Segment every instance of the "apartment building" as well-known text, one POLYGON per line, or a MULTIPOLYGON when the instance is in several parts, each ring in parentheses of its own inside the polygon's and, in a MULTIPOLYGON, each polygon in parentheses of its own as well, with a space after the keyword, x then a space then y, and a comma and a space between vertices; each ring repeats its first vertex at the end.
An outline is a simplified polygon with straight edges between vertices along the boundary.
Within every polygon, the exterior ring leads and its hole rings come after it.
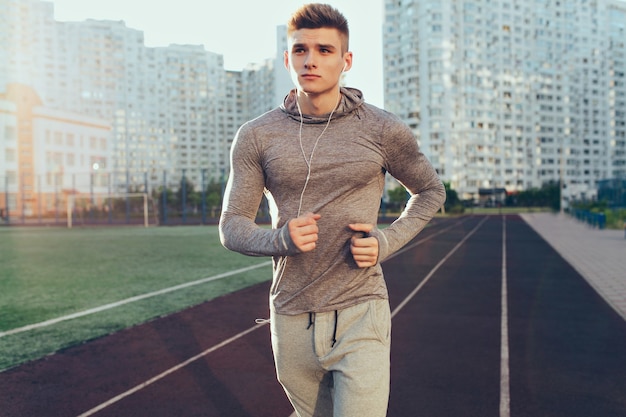
POLYGON ((15 103, 0 98, 0 183, 0 187, 3 191, 0 195, 0 223, 6 218, 9 212, 16 209, 17 183, 17 174, 18 170, 17 155, 17 148, 18 144, 17 137, 18 126, 17 119, 17 107, 15 103))
POLYGON ((626 5, 622 2, 615 2, 608 5, 608 12, 603 26, 609 33, 609 37, 607 62, 608 80, 611 89, 608 96, 609 136, 609 148, 611 164, 611 179, 626 179, 626 49, 626 5))
POLYGON ((3 138, 0 148, 0 171, 4 180, 4 194, 0 199, 0 208, 4 217, 9 213, 22 218, 44 216, 51 212, 62 212, 66 207, 68 195, 110 192, 110 177, 105 173, 110 160, 111 126, 107 121, 70 112, 51 109, 44 106, 41 99, 31 87, 11 82, 0 96, 0 129, 3 138))
POLYGON ((46 108, 73 113, 108 121, 111 129, 110 158, 103 170, 110 174, 115 192, 151 190, 164 185, 177 189, 183 176, 197 188, 209 181, 221 181, 228 170, 230 143, 242 123, 277 105, 277 80, 288 78, 286 71, 277 69, 278 58, 251 65, 241 71, 225 71, 222 56, 205 50, 202 45, 170 45, 166 47, 150 48, 145 46, 143 32, 127 27, 123 21, 104 21, 89 19, 82 22, 55 22, 53 3, 36 0, 0 0, 0 37, 10 47, 0 53, 0 94, 11 81, 31 86, 46 108))
POLYGON ((385 0, 384 47, 385 107, 403 118, 413 129, 423 149, 445 181, 449 181, 464 199, 477 199, 481 189, 502 189, 513 192, 541 186, 549 181, 563 181, 566 200, 594 196, 597 181, 625 175, 623 156, 626 146, 624 142, 624 45, 625 5, 620 1, 559 0, 385 0))

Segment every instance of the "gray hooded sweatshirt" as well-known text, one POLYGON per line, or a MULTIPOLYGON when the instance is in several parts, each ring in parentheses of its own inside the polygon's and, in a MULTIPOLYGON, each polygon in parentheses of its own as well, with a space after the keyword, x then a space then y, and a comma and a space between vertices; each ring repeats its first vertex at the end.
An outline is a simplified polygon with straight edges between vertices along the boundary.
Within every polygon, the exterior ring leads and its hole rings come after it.
POLYGON ((364 102, 360 90, 341 88, 341 100, 325 132, 329 114, 318 117, 303 115, 300 139, 301 118, 296 104, 295 89, 286 97, 283 105, 243 125, 233 141, 231 152, 231 167, 219 226, 221 242, 227 248, 250 256, 273 256, 273 281, 270 293, 270 306, 276 313, 292 315, 304 313, 339 310, 370 299, 387 299, 388 295, 380 263, 416 236, 440 208, 445 199, 445 191, 441 181, 429 161, 420 151, 412 131, 394 115, 364 102), (410 198, 402 214, 387 228, 373 230, 370 234, 379 240, 379 258, 376 267, 359 268, 353 259, 349 247, 353 232, 347 225, 351 223, 376 223, 387 172, 396 178, 410 192, 410 198), (317 246, 313 251, 300 253, 290 238, 287 225, 289 220, 297 217, 301 198, 303 203, 299 214, 310 212, 320 214, 317 246), (264 193, 268 201, 272 220, 272 229, 260 227, 254 221, 264 193), (311 165, 310 179, 304 191, 308 172, 307 159, 311 165))

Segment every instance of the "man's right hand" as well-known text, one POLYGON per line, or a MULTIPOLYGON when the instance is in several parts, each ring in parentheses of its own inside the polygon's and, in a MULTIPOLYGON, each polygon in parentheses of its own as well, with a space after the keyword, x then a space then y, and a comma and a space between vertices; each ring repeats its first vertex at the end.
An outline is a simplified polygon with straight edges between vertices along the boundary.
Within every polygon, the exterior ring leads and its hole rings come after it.
POLYGON ((318 230, 317 221, 322 217, 318 214, 311 213, 307 213, 299 217, 293 219, 289 221, 288 226, 289 233, 292 240, 300 252, 305 252, 311 251, 316 248, 316 243, 318 239, 318 230))

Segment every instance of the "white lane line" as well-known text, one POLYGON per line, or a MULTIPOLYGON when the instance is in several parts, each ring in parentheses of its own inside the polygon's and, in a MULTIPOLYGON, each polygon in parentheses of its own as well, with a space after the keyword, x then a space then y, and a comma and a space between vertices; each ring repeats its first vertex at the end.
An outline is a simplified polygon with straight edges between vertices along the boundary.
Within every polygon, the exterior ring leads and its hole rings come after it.
POLYGON ((465 242, 468 238, 472 236, 486 221, 489 217, 485 217, 480 223, 457 244, 444 258, 442 258, 439 262, 420 283, 392 312, 391 317, 392 318, 415 296, 437 271, 465 242))
POLYGON ((391 255, 384 260, 383 263, 390 259, 394 258, 400 254, 409 250, 433 238, 434 237, 439 235, 461 224, 465 220, 462 220, 444 228, 441 230, 412 244, 404 247, 391 255))
MULTIPOLYGON (((469 237, 477 231, 488 218, 486 216, 478 225, 455 246, 429 273, 419 285, 395 308, 391 314, 392 319, 421 289, 434 274, 469 237)), ((418 246, 434 237, 439 235, 464 222, 463 221, 459 221, 429 236, 403 248, 386 258, 384 262, 400 254, 418 246)), ((297 417, 295 411, 287 417, 297 417)))
MULTIPOLYGON (((137 301, 171 292, 193 286, 224 278, 258 268, 271 265, 272 261, 267 261, 262 263, 221 274, 172 287, 141 295, 132 297, 116 302, 108 304, 41 322, 32 324, 2 332, 0 332, 0 338, 14 334, 16 334, 74 319, 104 311, 137 301)), ((462 222, 457 223, 447 227, 436 233, 409 246, 404 248, 390 256, 389 259, 426 241, 444 232, 457 225, 462 222)))
POLYGON ((507 265, 506 261, 507 257, 506 237, 506 218, 504 215, 502 219, 503 226, 502 237, 502 268, 501 321, 501 352, 500 405, 500 417, 510 417, 510 380, 509 357, 508 317, 507 274, 507 265))
MULTIPOLYGON (((155 382, 180 369, 198 359, 234 341, 267 324, 263 323, 252 327, 230 338, 219 344, 214 346, 191 358, 134 387, 127 391, 114 397, 107 401, 78 416, 79 417, 88 417, 117 402, 129 396, 155 382)), ((450 255, 456 251, 460 245, 480 227, 487 219, 486 218, 477 226, 448 254, 446 258, 437 265, 429 274, 425 280, 428 280, 450 255)), ((459 222, 411 245, 410 248, 414 247, 448 230, 459 223, 459 222)), ((402 305, 395 309, 392 318, 408 301, 408 299, 412 298, 422 285, 421 283, 418 288, 406 298, 402 305)), ((290 417, 295 417, 295 412, 289 416, 290 417)), ((403 251, 408 250, 406 247, 403 251)))
POLYGON ((271 260, 258 264, 209 277, 171 287, 148 293, 132 297, 122 300, 90 309, 77 312, 72 314, 25 326, 5 331, 0 333, 0 338, 6 336, 23 332, 59 323, 65 321, 89 315, 118 307, 127 304, 160 295, 190 287, 225 278, 234 275, 252 270, 262 267, 271 265, 271 260))
POLYGON ((150 379, 130 389, 123 393, 118 395, 103 403, 79 415, 78 417, 85 417, 90 416, 113 404, 154 383, 176 371, 218 349, 223 347, 252 332, 267 324, 259 324, 252 327, 198 354, 150 379))

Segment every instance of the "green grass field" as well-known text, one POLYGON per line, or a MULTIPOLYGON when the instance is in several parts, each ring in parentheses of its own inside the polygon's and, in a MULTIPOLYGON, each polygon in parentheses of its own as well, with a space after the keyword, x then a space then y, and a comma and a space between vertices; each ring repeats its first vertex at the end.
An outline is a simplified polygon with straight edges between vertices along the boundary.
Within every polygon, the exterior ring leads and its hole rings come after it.
POLYGON ((216 297, 272 278, 268 258, 248 257, 228 251, 220 245, 216 226, 187 226, 142 228, 135 227, 87 228, 0 228, 0 370, 47 355, 64 348, 178 311, 216 297), (12 330, 168 288, 254 265, 264 266, 224 278, 132 302, 117 307, 43 327, 6 335, 12 330))

